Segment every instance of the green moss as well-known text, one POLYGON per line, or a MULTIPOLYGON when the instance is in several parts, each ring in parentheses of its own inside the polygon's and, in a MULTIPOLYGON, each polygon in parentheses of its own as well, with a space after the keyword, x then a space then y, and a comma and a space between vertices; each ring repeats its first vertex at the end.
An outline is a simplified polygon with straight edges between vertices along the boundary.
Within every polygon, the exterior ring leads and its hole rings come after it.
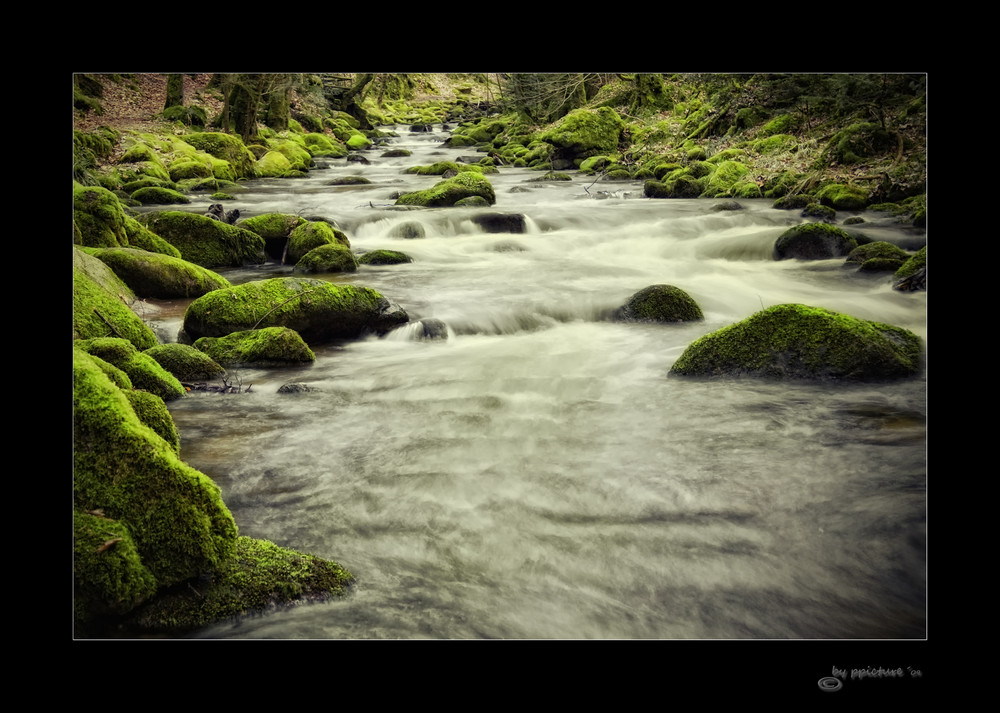
POLYGON ((75 183, 73 193, 74 223, 78 229, 76 244, 92 247, 112 247, 127 246, 129 242, 125 229, 126 215, 120 202, 115 195, 106 189, 96 186, 82 186, 75 183))
POLYGON ((826 185, 816 193, 816 198, 822 203, 838 210, 863 210, 867 204, 869 193, 868 189, 852 184, 831 183, 826 185))
POLYGON ((131 343, 123 338, 102 337, 75 341, 75 347, 109 362, 123 371, 128 375, 134 388, 141 389, 157 395, 165 400, 172 400, 184 395, 185 390, 174 376, 168 372, 149 356, 141 352, 131 343))
POLYGON ((309 251, 296 262, 293 272, 321 273, 344 272, 357 272, 358 262, 350 249, 338 243, 332 243, 319 246, 309 251))
POLYGON ((303 144, 289 138, 269 139, 267 144, 271 152, 277 152, 283 155, 288 161, 291 170, 300 171, 305 171, 312 167, 313 163, 312 156, 303 144))
POLYGON ((916 375, 921 368, 922 342, 915 334, 894 326, 862 320, 823 309, 801 305, 779 305, 763 311, 743 321, 712 333, 693 342, 671 368, 671 374, 698 376, 750 376, 766 378, 876 380, 901 378, 916 375))
POLYGON ((180 453, 180 437, 171 415, 163 399, 156 395, 142 390, 131 389, 123 391, 134 411, 141 422, 149 427, 169 444, 175 452, 180 453))
POLYGON ((848 255, 857 245, 857 240, 842 229, 827 223, 818 222, 798 225, 783 232, 776 241, 774 249, 774 258, 778 260, 791 258, 808 259, 824 259, 848 255))
POLYGON ((373 265, 387 265, 402 264, 412 262, 412 258, 402 252, 397 251, 380 249, 364 253, 358 259, 358 264, 373 265))
POLYGON ((597 110, 579 109, 571 112, 540 134, 540 140, 578 156, 587 156, 616 151, 625 123, 615 111, 608 107, 602 107, 597 110))
POLYGON ((253 155, 238 137, 228 134, 216 132, 198 132, 185 135, 182 140, 197 149, 205 152, 218 159, 225 161, 230 164, 234 180, 257 177, 256 162, 253 155))
POLYGON ((189 345, 177 343, 172 343, 154 346, 142 352, 155 360, 165 369, 181 382, 195 382, 209 380, 219 377, 225 374, 223 367, 214 361, 206 354, 189 345))
POLYGON ((626 321, 653 322, 679 322, 698 321, 703 319, 703 314, 699 306, 686 292, 672 285, 653 285, 637 292, 616 313, 616 319, 626 321))
POLYGON ((452 206, 460 199, 477 195, 482 197, 491 205, 495 204, 496 198, 492 185, 487 178, 476 172, 465 171, 452 178, 444 180, 427 190, 404 194, 397 201, 397 205, 446 206, 452 206))
POLYGON ((277 239, 287 237, 297 227, 308 222, 303 218, 296 215, 280 213, 266 213, 238 221, 238 226, 256 233, 265 239, 277 239))
POLYGON ((181 462, 171 445, 139 420, 124 393, 112 383, 90 356, 80 349, 74 349, 74 502, 77 509, 86 512, 101 511, 106 517, 120 522, 128 529, 143 564, 161 585, 173 584, 216 569, 232 555, 236 533, 235 523, 221 499, 218 487, 205 476, 181 462))
POLYGON ((236 539, 235 553, 210 579, 198 584, 196 589, 189 587, 178 588, 166 593, 138 610, 130 622, 132 626, 142 631, 168 634, 194 630, 214 622, 253 613, 303 600, 323 600, 344 595, 353 581, 353 575, 336 563, 303 553, 280 547, 269 541, 240 536, 236 539))
POLYGON ((748 175, 750 171, 745 165, 739 162, 730 160, 725 160, 717 164, 715 171, 708 177, 701 197, 733 197, 733 187, 748 175))
POLYGON ((75 634, 79 637, 86 637, 99 628, 102 618, 123 615, 154 595, 157 585, 156 579, 143 563, 129 529, 123 524, 114 520, 75 509, 73 518, 74 532, 74 604, 76 628, 75 634))
POLYGON ((904 278, 912 275, 922 268, 926 267, 927 246, 924 246, 905 262, 894 275, 898 278, 904 278))
POLYGON ((283 327, 269 327, 261 329, 234 332, 222 337, 203 337, 194 342, 194 347, 208 355, 212 360, 226 367, 243 366, 267 367, 307 363, 315 361, 315 355, 296 331, 283 327))
POLYGON ((345 233, 322 221, 305 222, 294 229, 290 234, 286 258, 286 262, 293 265, 303 258, 307 253, 316 248, 325 245, 340 245, 349 249, 350 243, 345 233))
POLYGON ((130 248, 108 248, 104 249, 91 249, 90 253, 112 268, 138 296, 146 298, 197 297, 213 290, 231 286, 229 281, 212 271, 182 259, 130 248))
POLYGON ((297 331, 309 343, 355 338, 367 331, 386 331, 408 320, 408 316, 373 289, 306 278, 290 277, 250 282, 210 293, 192 302, 185 313, 184 330, 192 340, 205 336, 223 336, 232 332, 272 326, 284 326, 297 331))
POLYGON ((255 233, 205 216, 179 211, 165 211, 142 215, 146 226, 178 249, 183 259, 205 268, 228 267, 238 267, 247 264, 258 264, 264 261, 264 239, 255 233))
POLYGON ((82 270, 74 268, 73 297, 73 321, 74 339, 82 339, 111 336, 125 338, 139 349, 146 349, 155 345, 157 341, 155 334, 125 303, 122 298, 102 287, 82 270))
POLYGON ((877 258, 905 261, 910 257, 909 253, 894 244, 883 241, 877 241, 861 245, 851 251, 846 260, 847 263, 863 263, 869 260, 877 258))

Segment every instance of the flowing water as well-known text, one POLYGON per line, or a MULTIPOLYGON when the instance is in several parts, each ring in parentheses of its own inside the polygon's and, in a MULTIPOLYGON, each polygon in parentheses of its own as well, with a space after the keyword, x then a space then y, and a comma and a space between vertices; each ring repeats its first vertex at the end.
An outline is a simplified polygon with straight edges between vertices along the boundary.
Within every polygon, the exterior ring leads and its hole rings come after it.
MULTIPOLYGON (((887 276, 863 276, 839 261, 772 261, 773 242, 799 215, 770 208, 770 201, 743 201, 741 211, 712 211, 717 201, 644 199, 641 183, 600 183, 577 173, 570 182, 530 182, 539 172, 510 168, 489 176, 498 197, 493 209, 394 209, 392 193, 429 187, 441 178, 401 173, 410 166, 476 154, 472 150, 440 148, 446 135, 440 125, 433 133, 410 133, 400 126, 391 146, 409 148, 413 156, 388 159, 371 150, 368 166, 333 159, 304 179, 257 181, 233 203, 245 216, 274 211, 334 219, 357 252, 381 248, 405 251, 414 262, 322 278, 376 288, 418 320, 435 318, 447 325, 448 339, 418 340, 411 325, 385 336, 317 348, 315 365, 292 369, 237 371, 249 395, 194 393, 169 405, 182 437, 182 458, 217 481, 242 533, 340 562, 358 579, 349 596, 214 625, 194 635, 206 638, 448 638, 578 639, 917 638, 925 637, 926 378, 867 385, 688 380, 667 375, 670 367, 692 340, 778 303, 804 303, 904 327, 926 338, 926 293, 895 293, 887 276), (606 318, 633 293, 660 282, 680 286, 703 307, 705 322, 683 325, 621 324, 606 318), (485 233, 471 218, 481 212, 522 213, 528 220, 523 234, 485 233), (395 226, 418 220, 426 236, 414 240, 392 237, 395 226), (331 187, 333 178, 363 174, 372 184, 331 187), (277 393, 288 381, 308 384, 310 392, 277 393)), ((922 240, 867 213, 866 234, 914 247, 922 240)), ((273 265, 221 272, 234 282, 290 274, 290 268, 273 265)), ((164 303, 158 327, 175 338, 185 302, 164 303)))

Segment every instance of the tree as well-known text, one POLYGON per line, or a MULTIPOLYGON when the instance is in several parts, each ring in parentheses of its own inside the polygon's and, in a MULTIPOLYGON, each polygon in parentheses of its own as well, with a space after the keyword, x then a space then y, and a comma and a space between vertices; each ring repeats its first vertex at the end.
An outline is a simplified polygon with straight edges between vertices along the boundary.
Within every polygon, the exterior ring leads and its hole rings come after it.
POLYGON ((183 74, 169 74, 167 75, 165 110, 175 106, 183 106, 184 102, 183 89, 183 74))
POLYGON ((551 74, 500 74, 501 85, 505 100, 517 111, 521 112, 532 121, 543 124, 553 122, 587 102, 587 85, 597 76, 578 73, 551 74))
POLYGON ((290 93, 297 75, 279 74, 226 74, 217 76, 224 96, 224 104, 221 122, 223 131, 237 133, 245 143, 251 143, 258 136, 258 122, 262 120, 274 128, 285 130, 288 126, 289 104, 290 93))

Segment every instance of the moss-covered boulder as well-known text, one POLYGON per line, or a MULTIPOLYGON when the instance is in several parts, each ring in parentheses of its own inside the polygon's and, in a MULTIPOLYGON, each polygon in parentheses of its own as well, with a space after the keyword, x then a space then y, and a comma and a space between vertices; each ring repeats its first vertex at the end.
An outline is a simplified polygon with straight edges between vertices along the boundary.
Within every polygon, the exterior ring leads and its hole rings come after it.
POLYGON ((703 319, 703 314, 697 302, 681 289, 672 285, 660 284, 647 287, 631 296, 622 307, 615 312, 615 319, 621 321, 652 322, 679 322, 698 321, 703 319))
POLYGON ((259 367, 286 366, 315 362, 315 355, 298 333, 285 327, 268 327, 260 329, 234 332, 221 337, 202 337, 194 342, 194 348, 203 352, 216 362, 225 367, 259 367))
POLYGON ((74 246, 74 269, 79 270, 102 288, 121 299, 125 304, 130 305, 135 302, 136 296, 134 292, 107 264, 90 254, 93 250, 87 250, 74 246))
POLYGON ((401 195, 397 200, 397 205, 411 205, 433 207, 441 207, 454 206, 459 200, 473 196, 481 196, 492 206, 496 201, 495 193, 492 185, 486 177, 479 173, 471 171, 465 171, 451 178, 439 182, 429 189, 401 195))
POLYGON ((309 251, 295 264, 294 272, 317 273, 357 272, 358 267, 358 261, 353 254, 350 249, 338 243, 333 243, 319 246, 309 251))
POLYGON ((905 262, 911 255, 898 246, 888 242, 882 241, 875 241, 873 242, 860 245, 849 253, 845 261, 847 264, 855 263, 860 264, 873 259, 890 259, 905 262))
POLYGON ((83 270, 75 267, 73 273, 73 327, 74 339, 86 339, 98 337, 119 337, 127 340, 137 348, 143 350, 156 345, 158 340, 153 330, 136 315, 129 306, 133 300, 107 289, 99 284, 83 270))
POLYGON ((670 374, 709 377, 761 377, 779 379, 875 381, 897 379, 916 375, 920 372, 923 348, 920 338, 911 332, 895 326, 859 319, 820 308, 796 304, 786 304, 769 308, 745 320, 702 337, 691 344, 671 368, 670 374))
POLYGON ((180 256, 179 251, 165 240, 148 229, 126 213, 117 196, 104 188, 92 186, 86 187, 74 184, 74 244, 87 247, 133 247, 176 257, 180 256))
POLYGON ((625 123, 612 108, 602 107, 596 110, 580 109, 571 112, 554 124, 540 135, 540 140, 555 147, 559 156, 583 158, 616 151, 625 123))
POLYGON ((195 132, 184 135, 183 141, 199 150, 224 161, 230 165, 233 178, 228 180, 251 178, 257 177, 255 157, 237 136, 218 132, 195 132))
POLYGON ((142 352, 152 358, 166 370, 181 382, 197 382, 215 379, 225 374, 225 369, 205 353, 189 345, 177 343, 172 343, 154 346, 142 352))
POLYGON ((281 213, 266 213, 239 220, 236 225, 242 228, 253 231, 266 240, 287 238, 295 228, 306 223, 306 219, 297 215, 281 213))
POLYGON ((392 265, 408 263, 412 262, 412 258, 404 253, 399 251, 380 249, 364 253, 357 258, 358 264, 369 265, 392 265))
POLYGON ((869 189, 853 184, 846 184, 832 183, 824 186, 815 195, 821 204, 830 206, 837 210, 862 210, 866 207, 869 197, 869 189))
POLYGON ((231 286, 228 280, 208 269, 182 259, 130 248, 106 248, 102 249, 89 249, 91 254, 109 266, 139 297, 147 298, 197 297, 213 290, 231 286))
POLYGON ((247 264, 261 264, 264 260, 264 240, 257 233, 201 215, 179 211, 165 211, 146 214, 142 219, 147 227, 180 250, 180 258, 205 268, 238 267, 247 264))
POLYGON ((153 401, 137 392, 129 396, 107 376, 107 364, 81 350, 74 348, 74 632, 77 639, 109 636, 182 633, 228 618, 290 602, 342 595, 353 577, 336 563, 238 535, 236 524, 222 500, 217 486, 209 478, 180 461, 176 447, 136 414, 136 403, 146 419, 155 421, 153 401))
MULTIPOLYGON (((230 513, 222 501, 218 487, 211 480, 181 461, 172 446, 139 419, 124 393, 113 384, 86 351, 74 349, 74 505, 78 512, 97 513, 127 529, 142 565, 160 586, 176 583, 216 569, 233 554, 237 529, 230 513)), ((77 607, 92 613, 96 608, 78 600, 80 591, 108 591, 108 573, 98 565, 77 559, 77 607)), ((133 557, 126 570, 129 577, 142 579, 133 557)), ((106 551, 116 548, 106 541, 106 551)))
POLYGON ((235 552, 207 581, 199 582, 197 588, 179 587, 167 591, 132 611, 123 621, 132 630, 162 635, 186 632, 252 612, 258 612, 304 600, 323 600, 345 594, 354 576, 338 564, 315 556, 281 547, 269 541, 240 536, 236 538, 235 552))
POLYGON ((310 344, 357 338, 366 333, 384 333, 409 320, 406 313, 373 289, 351 285, 341 285, 310 278, 286 277, 251 282, 210 293, 192 302, 184 315, 184 331, 189 339, 196 340, 205 336, 219 337, 237 331, 243 331, 260 327, 283 326, 295 330, 310 344))
POLYGON ((320 221, 302 223, 290 233, 286 257, 286 263, 294 265, 313 249, 325 245, 339 245, 346 248, 350 248, 350 242, 346 234, 328 223, 320 221))
POLYGON ((817 222, 802 224, 791 228, 782 233, 776 241, 773 252, 774 259, 779 260, 792 258, 810 260, 827 259, 846 256, 858 245, 857 240, 841 228, 825 223, 817 222))
POLYGON ((710 174, 706 175, 702 197, 712 198, 717 197, 731 197, 737 195, 734 191, 734 187, 746 180, 750 172, 749 168, 742 163, 732 160, 726 160, 718 163, 710 174))
POLYGON ((320 133, 306 133, 302 138, 306 148, 312 156, 317 157, 342 158, 348 155, 348 149, 343 145, 331 139, 328 135, 320 133))
POLYGON ((144 205, 171 204, 185 204, 190 203, 190 199, 186 196, 177 191, 168 188, 158 187, 146 187, 133 192, 130 197, 134 200, 144 205))
POLYGON ((154 394, 165 400, 172 400, 184 395, 185 390, 176 378, 162 367, 156 360, 140 351, 128 340, 111 337, 103 337, 75 341, 74 346, 115 366, 127 374, 134 388, 139 388, 154 394))
POLYGON ((131 388, 123 391, 134 411, 141 422, 148 426, 168 443, 176 453, 180 453, 180 438, 179 433, 164 400, 160 397, 147 391, 131 388))

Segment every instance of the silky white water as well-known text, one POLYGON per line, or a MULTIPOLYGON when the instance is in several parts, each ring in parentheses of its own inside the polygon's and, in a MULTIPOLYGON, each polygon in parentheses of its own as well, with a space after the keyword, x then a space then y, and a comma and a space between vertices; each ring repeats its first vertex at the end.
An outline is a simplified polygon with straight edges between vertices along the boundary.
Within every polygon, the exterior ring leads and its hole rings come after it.
MULTIPOLYGON (((671 365, 694 339, 777 303, 804 303, 904 327, 926 338, 926 293, 893 292, 888 276, 861 275, 841 261, 773 261, 771 248, 782 231, 803 219, 766 201, 742 201, 741 211, 714 211, 717 200, 645 200, 640 183, 600 183, 575 172, 571 182, 531 183, 539 172, 505 168, 489 176, 498 198, 494 207, 398 210, 392 193, 429 187, 441 178, 401 173, 406 167, 477 155, 470 149, 441 149, 446 133, 410 134, 401 126, 391 146, 413 150, 411 157, 382 159, 378 149, 366 153, 368 166, 333 160, 304 179, 257 181, 231 204, 246 216, 276 211, 335 220, 357 252, 383 248, 405 251, 414 262, 319 277, 376 288, 417 320, 438 319, 448 326, 448 340, 414 340, 415 325, 382 336, 315 348, 316 363, 303 368, 231 371, 250 394, 193 393, 169 405, 182 437, 182 458, 217 481, 242 533, 335 560, 356 575, 347 597, 220 623, 194 635, 209 638, 465 638, 568 639, 921 638, 925 636, 926 377, 869 385, 689 380, 667 375, 671 365), (701 305, 706 320, 686 325, 621 324, 607 319, 632 293, 660 282, 681 287, 701 305), (484 233, 471 219, 481 212, 520 213, 527 218, 523 234, 484 233), (390 238, 395 225, 418 220, 424 238, 390 238), (337 176, 364 175, 373 183, 347 187, 327 185, 337 176), (277 393, 288 382, 308 384, 310 392, 277 393)), ((923 239, 866 213, 865 234, 915 247, 923 239)), ((273 265, 220 271, 234 283, 292 273, 291 268, 273 265)), ((165 303, 158 329, 176 335, 184 303, 165 303)))

